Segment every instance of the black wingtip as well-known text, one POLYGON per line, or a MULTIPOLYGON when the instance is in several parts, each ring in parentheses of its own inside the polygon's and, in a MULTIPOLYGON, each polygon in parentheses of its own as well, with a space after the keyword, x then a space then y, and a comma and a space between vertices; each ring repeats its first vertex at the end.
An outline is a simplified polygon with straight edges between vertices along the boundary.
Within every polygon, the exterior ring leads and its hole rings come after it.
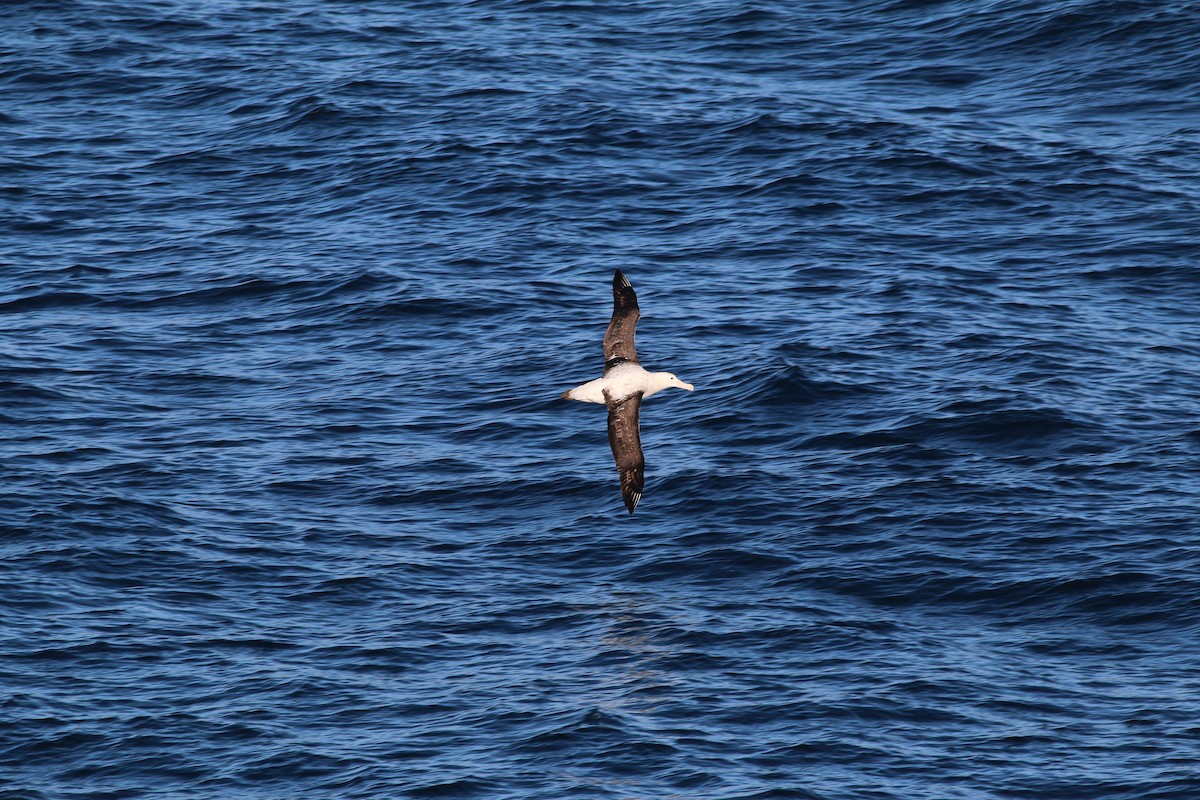
POLYGON ((620 311, 632 310, 638 307, 636 294, 629 280, 618 268, 614 273, 613 284, 613 291, 615 308, 620 311))
POLYGON ((641 499, 641 492, 633 492, 622 497, 629 514, 633 513, 641 499))

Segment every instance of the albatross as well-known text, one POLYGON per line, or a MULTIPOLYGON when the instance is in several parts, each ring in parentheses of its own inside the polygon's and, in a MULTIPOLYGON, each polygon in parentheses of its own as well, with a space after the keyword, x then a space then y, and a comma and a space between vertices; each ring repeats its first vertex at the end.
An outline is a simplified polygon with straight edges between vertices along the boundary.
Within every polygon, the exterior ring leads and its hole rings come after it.
POLYGON ((693 391, 694 387, 668 372, 648 372, 637 360, 634 337, 640 313, 634 288, 618 268, 613 277, 614 310, 603 340, 604 364, 603 376, 561 393, 562 399, 607 405, 608 414, 608 436, 620 479, 621 494, 627 510, 631 515, 641 499, 644 486, 644 460, 639 433, 639 413, 642 400, 667 388, 673 387, 693 391))

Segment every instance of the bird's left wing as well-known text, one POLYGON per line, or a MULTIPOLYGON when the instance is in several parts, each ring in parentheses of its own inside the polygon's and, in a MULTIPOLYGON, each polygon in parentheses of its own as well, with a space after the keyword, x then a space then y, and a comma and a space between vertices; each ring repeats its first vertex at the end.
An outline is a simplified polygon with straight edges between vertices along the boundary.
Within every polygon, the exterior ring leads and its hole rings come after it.
POLYGON ((621 401, 608 401, 608 432, 610 443, 620 477, 621 492, 628 511, 632 514, 641 498, 644 485, 644 459, 640 441, 639 416, 642 394, 638 392, 621 401))
POLYGON ((640 314, 636 295, 631 284, 620 270, 615 270, 613 283, 614 311, 604 337, 603 346, 606 372, 617 364, 624 362, 637 362, 637 357, 634 337, 640 314))

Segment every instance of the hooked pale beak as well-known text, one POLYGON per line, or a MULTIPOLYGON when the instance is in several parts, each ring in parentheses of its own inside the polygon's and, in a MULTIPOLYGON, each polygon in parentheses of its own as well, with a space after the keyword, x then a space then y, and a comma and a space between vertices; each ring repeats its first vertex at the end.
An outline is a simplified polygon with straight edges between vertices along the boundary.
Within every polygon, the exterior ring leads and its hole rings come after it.
POLYGON ((680 382, 682 383, 682 387, 680 388, 684 388, 689 391, 694 391, 694 384, 684 383, 680 382))

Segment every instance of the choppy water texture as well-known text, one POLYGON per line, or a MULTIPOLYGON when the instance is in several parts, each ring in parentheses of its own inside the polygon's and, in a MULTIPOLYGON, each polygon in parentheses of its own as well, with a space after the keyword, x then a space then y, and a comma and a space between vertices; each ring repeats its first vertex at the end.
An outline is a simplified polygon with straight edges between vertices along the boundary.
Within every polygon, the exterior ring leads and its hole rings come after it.
POLYGON ((737 798, 826 800, 1200 798, 1200 559, 1197 555, 1200 181, 1200 12, 1193 3, 1153 2, 316 2, 77 2, 1 5, 0 272, 0 515, 0 793, 6 800, 168 798, 737 798), (633 517, 623 511, 600 408, 558 400, 559 391, 598 374, 615 267, 640 291, 642 361, 697 384, 646 402, 647 495, 633 517))

